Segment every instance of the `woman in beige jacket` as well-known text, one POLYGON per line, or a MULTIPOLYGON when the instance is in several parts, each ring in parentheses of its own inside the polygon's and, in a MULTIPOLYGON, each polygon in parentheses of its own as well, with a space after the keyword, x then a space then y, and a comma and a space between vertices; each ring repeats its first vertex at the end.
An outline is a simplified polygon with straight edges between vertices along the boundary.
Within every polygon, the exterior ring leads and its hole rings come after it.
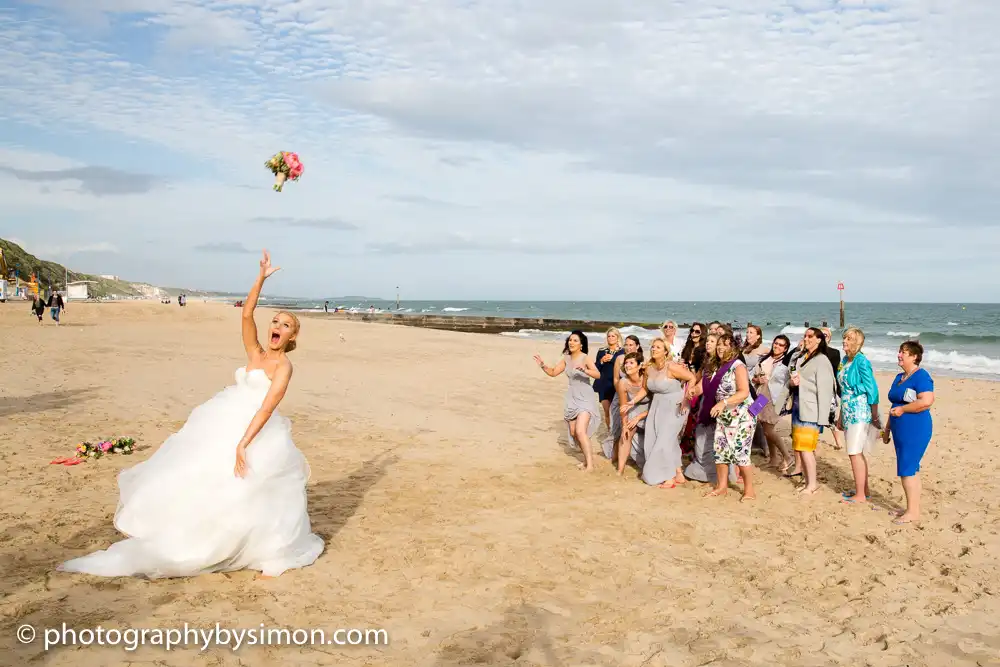
POLYGON ((791 371, 790 383, 793 397, 792 418, 792 434, 793 448, 805 474, 805 485, 799 490, 809 495, 818 491, 815 452, 822 428, 832 425, 830 410, 835 392, 835 371, 826 352, 825 338, 819 328, 806 329, 804 340, 805 353, 796 360, 791 371))

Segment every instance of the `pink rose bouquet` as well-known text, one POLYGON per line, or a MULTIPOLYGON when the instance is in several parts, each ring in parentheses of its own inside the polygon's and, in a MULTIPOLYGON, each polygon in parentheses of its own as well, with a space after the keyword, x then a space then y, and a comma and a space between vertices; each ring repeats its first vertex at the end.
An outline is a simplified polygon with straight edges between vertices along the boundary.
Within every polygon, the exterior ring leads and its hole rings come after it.
POLYGON ((297 181, 304 171, 304 166, 299 159, 298 154, 291 152, 279 152, 272 156, 264 165, 275 175, 275 182, 273 189, 280 193, 286 180, 297 181))

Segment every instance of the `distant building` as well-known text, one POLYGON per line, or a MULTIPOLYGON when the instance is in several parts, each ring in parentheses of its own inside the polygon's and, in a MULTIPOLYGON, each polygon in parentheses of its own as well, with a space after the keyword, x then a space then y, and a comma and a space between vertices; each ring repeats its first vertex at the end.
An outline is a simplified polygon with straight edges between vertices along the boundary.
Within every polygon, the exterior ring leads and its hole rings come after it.
POLYGON ((115 281, 119 280, 119 276, 115 275, 110 275, 102 274, 97 277, 108 280, 115 280, 115 281))
POLYGON ((131 285, 143 298, 152 299, 160 299, 165 293, 158 287, 141 283, 132 283, 131 285))

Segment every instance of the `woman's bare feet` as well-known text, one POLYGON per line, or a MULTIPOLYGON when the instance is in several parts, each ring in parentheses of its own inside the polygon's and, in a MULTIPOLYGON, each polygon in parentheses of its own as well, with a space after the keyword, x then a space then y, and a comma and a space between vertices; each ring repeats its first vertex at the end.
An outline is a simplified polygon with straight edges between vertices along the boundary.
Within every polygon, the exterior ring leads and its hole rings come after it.
POLYGON ((811 487, 807 485, 805 485, 800 488, 796 490, 803 495, 812 495, 819 491, 819 487, 815 486, 811 487))
POLYGON ((746 502, 755 501, 757 498, 755 493, 747 495, 747 494, 742 495, 740 501, 741 503, 746 502))
POLYGON ((580 470, 584 472, 590 472, 593 470, 593 466, 586 463, 578 463, 577 466, 578 470, 580 470))
POLYGON ((904 512, 897 517, 892 524, 899 525, 919 522, 919 515, 912 515, 906 512, 904 512))
POLYGON ((728 489, 717 489, 717 488, 703 494, 703 497, 725 497, 728 493, 728 489))

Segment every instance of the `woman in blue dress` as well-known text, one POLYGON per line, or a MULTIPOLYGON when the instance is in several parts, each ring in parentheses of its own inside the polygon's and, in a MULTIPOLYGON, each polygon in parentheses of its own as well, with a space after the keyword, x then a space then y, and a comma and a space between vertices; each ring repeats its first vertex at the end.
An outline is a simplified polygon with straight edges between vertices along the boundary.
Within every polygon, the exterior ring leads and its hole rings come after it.
POLYGON ((599 349, 596 356, 596 366, 600 376, 593 382, 593 391, 598 394, 598 399, 603 409, 604 424, 610 431, 611 427, 611 420, 610 407, 616 392, 618 378, 614 375, 619 357, 623 357, 625 353, 622 346, 624 341, 618 328, 611 327, 606 333, 606 346, 599 349))
POLYGON ((919 475, 920 463, 932 437, 932 420, 930 409, 934 402, 934 384, 931 375, 919 366, 922 360, 923 348, 917 341, 907 341, 900 346, 897 358, 902 372, 896 376, 888 393, 888 398, 892 406, 887 426, 883 434, 883 441, 888 443, 891 437, 897 457, 897 473, 900 478, 906 498, 906 510, 898 512, 894 524, 903 524, 918 521, 920 513, 920 495, 921 487, 919 475))

